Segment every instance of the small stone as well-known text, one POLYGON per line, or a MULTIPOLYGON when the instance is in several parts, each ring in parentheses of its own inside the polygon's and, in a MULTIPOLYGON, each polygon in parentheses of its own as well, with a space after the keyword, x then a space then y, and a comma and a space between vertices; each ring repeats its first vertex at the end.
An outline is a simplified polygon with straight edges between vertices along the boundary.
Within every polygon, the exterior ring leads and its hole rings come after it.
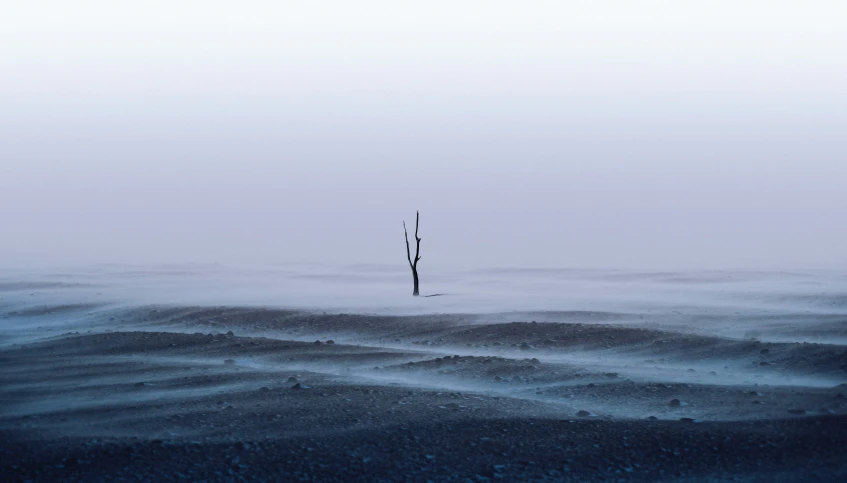
POLYGON ((654 416, 651 415, 646 418, 646 420, 650 421, 654 421, 658 420, 658 418, 654 416))
POLYGON ((319 340, 317 340, 312 344, 317 345, 322 345, 322 342, 319 340))
POLYGON ((580 410, 575 414, 579 417, 589 417, 594 416, 594 414, 588 411, 584 410, 580 410))
POLYGON ((259 390, 263 392, 266 392, 270 390, 269 387, 265 386, 261 386, 259 390))
POLYGON ((682 422, 689 423, 699 423, 700 421, 700 420, 692 418, 682 417, 684 418, 680 418, 681 423, 682 422))
POLYGON ((229 330, 231 331, 229 331, 225 334, 230 337, 233 337, 234 335, 233 331, 229 330))
POLYGON ((326 344, 331 345, 335 344, 334 340, 328 340, 327 339, 326 344))
POLYGON ((795 409, 790 409, 787 411, 789 414, 798 415, 802 415, 807 414, 807 411, 805 409, 793 408, 795 409))
POLYGON ((684 407, 688 405, 688 403, 680 401, 679 399, 672 399, 668 404, 668 406, 673 407, 684 407))
POLYGON ((762 349, 760 352, 760 354, 764 354, 763 355, 771 353, 769 349, 762 349))
POLYGON ((755 400, 750 403, 756 405, 760 405, 764 404, 762 402, 758 400, 755 400))
POLYGON ((294 383, 298 382, 298 378, 295 376, 290 376, 287 380, 288 383, 294 382, 294 383))
POLYGON ((134 384, 134 387, 145 387, 146 385, 146 383, 144 382, 138 382, 134 384))
POLYGON ((290 388, 293 390, 297 390, 310 389, 310 386, 305 385, 303 384, 297 383, 290 388))

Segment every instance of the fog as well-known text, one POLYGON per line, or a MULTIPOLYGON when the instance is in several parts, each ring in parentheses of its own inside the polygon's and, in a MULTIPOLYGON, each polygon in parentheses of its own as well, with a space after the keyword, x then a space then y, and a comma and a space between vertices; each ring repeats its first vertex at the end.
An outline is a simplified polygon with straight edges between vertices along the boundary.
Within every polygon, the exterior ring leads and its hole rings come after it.
MULTIPOLYGON (((583 407, 615 418, 642 419, 653 414, 672 419, 679 415, 667 408, 667 394, 699 399, 694 415, 715 420, 743 420, 767 415, 784 417, 785 410, 817 391, 843 388, 847 275, 842 271, 662 271, 529 269, 430 271, 423 280, 422 296, 441 290, 448 295, 431 298, 410 296, 410 278, 403 267, 298 263, 246 270, 219 265, 176 265, 152 270, 134 265, 102 265, 73 270, 5 270, 0 276, 1 349, 12 351, 30 344, 58 344, 50 355, 68 358, 59 373, 37 357, 34 368, 42 378, 18 378, 4 387, 5 394, 37 394, 46 387, 70 393, 59 398, 33 397, 4 408, 6 415, 48 414, 69 409, 91 412, 132 404, 135 418, 148 417, 134 405, 177 403, 212 398, 217 402, 255 391, 261 384, 291 392, 279 383, 295 373, 307 382, 327 380, 353 386, 470 393, 472 398, 493 396, 548 405, 555 416, 583 407), (759 389, 774 397, 764 409, 749 403, 759 389), (645 400, 632 397, 657 385, 663 391, 645 400), (194 377, 207 381, 199 386, 183 382, 194 377), (458 367, 450 361, 461 356, 467 365, 458 367), (610 396, 594 387, 612 388, 610 396)), ((177 434, 204 434, 202 429, 185 427, 177 434)), ((91 431, 89 427, 70 425, 68 431, 91 431)))
POLYGON ((840 21, 846 12, 841 2, 713 2, 698 6, 659 1, 537 2, 517 8, 508 2, 428 2, 420 7, 390 2, 244 2, 149 2, 133 7, 98 1, 20 3, 6 8, 0 23, 0 191, 0 267, 71 266, 108 262, 150 265, 191 262, 260 267, 280 262, 405 265, 401 222, 422 213, 422 278, 427 271, 503 267, 706 268, 845 267, 847 197, 844 131, 847 126, 847 35, 840 21))
MULTIPOLYGON (((5 270, 0 277, 0 307, 7 312, 23 312, 21 321, 5 320, 6 329, 41 335, 62 333, 79 324, 84 327, 92 323, 86 315, 105 309, 148 307, 267 307, 319 313, 352 313, 402 317, 423 314, 456 314, 479 315, 486 324, 535 319, 553 321, 579 319, 579 313, 594 314, 587 322, 623 324, 737 339, 756 338, 769 341, 812 342, 844 343, 843 316, 847 301, 847 270, 756 271, 752 270, 675 271, 582 269, 541 269, 421 270, 421 297, 411 297, 412 279, 408 268, 401 265, 310 263, 273 264, 260 269, 248 269, 218 264, 183 264, 149 268, 143 265, 107 264, 65 269, 33 269, 5 270), (55 319, 56 325, 35 323, 36 315, 55 319), (81 313, 66 318, 68 308, 81 313)), ((115 327, 114 317, 95 323, 115 327)))

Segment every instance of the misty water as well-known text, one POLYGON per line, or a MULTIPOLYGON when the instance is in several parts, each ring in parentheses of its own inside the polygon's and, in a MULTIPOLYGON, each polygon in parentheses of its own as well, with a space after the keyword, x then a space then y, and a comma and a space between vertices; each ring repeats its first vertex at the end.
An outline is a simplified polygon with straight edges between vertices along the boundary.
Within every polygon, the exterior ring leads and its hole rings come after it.
MULTIPOLYGON (((627 314, 626 323, 670 325, 676 329, 728 337, 755 337, 765 340, 783 340, 784 330, 811 330, 820 319, 847 314, 847 270, 814 270, 680 271, 500 268, 458 271, 422 269, 422 297, 411 297, 411 274, 406 266, 303 264, 276 264, 259 268, 236 268, 214 264, 149 267, 126 265, 102 265, 49 270, 5 270, 0 273, 0 303, 8 309, 69 304, 91 304, 110 307, 156 304, 163 305, 246 306, 388 315, 449 314, 503 314, 511 312, 546 312, 591 311, 627 314)), ((784 340, 812 341, 799 335, 784 340)), ((17 327, 6 320, 5 330, 17 327)))
MULTIPOLYGON (((62 334, 138 330, 161 330, 194 333, 200 325, 207 329, 225 326, 203 310, 237 308, 245 319, 254 310, 282 310, 302 314, 302 320, 274 319, 268 324, 249 325, 232 316, 239 335, 306 341, 329 338, 382 350, 422 350, 417 360, 457 353, 476 357, 497 356, 518 360, 527 356, 520 344, 533 348, 532 355, 545 363, 578 365, 598 374, 611 372, 642 381, 733 385, 756 384, 825 387, 844 382, 838 373, 821 373, 785 364, 777 371, 759 371, 764 359, 746 356, 723 357, 724 346, 747 342, 779 344, 786 351, 796 350, 796 344, 824 344, 836 352, 847 343, 847 273, 839 271, 649 271, 517 268, 458 271, 422 270, 422 297, 412 297, 410 271, 404 266, 303 264, 290 264, 247 269, 213 265, 146 267, 122 265, 103 265, 72 269, 4 271, 0 286, 3 345, 32 342, 62 334), (452 340, 447 326, 430 327, 430 322, 501 329, 510 323, 571 324, 586 328, 609 326, 611 342, 570 340, 567 349, 529 346, 551 342, 533 332, 490 346, 486 340, 452 340), (651 355, 655 347, 627 340, 629 329, 645 330, 659 340, 689 334, 718 347, 709 351, 672 341, 659 357, 651 355), (355 323, 344 327, 327 327, 324 318, 346 314, 389 320, 378 332, 355 323), (200 311, 198 321, 185 322, 177 316, 148 317, 151 310, 200 311), (394 336, 423 330, 417 337, 394 336)), ((323 372, 349 375, 367 365, 334 362, 322 365, 323 372)), ((387 384, 401 380, 423 382, 427 378, 406 375, 358 374, 387 384)), ((442 380, 426 382, 445 388, 486 389, 477 382, 442 380)), ((272 371, 277 363, 263 358, 244 358, 242 365, 272 371)), ((316 366, 289 364, 290 368, 312 369, 316 366)))

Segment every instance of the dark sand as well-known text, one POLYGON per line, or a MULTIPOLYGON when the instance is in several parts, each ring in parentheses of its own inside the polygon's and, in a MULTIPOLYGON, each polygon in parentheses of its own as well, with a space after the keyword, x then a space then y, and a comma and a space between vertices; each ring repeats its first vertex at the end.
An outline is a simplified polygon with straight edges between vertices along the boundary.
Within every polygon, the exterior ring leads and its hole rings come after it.
MULTIPOLYGON (((847 347, 825 344, 760 342, 625 325, 628 314, 578 312, 402 317, 315 313, 251 308, 178 308, 100 309, 91 329, 4 346, 0 353, 0 481, 524 481, 847 481, 847 347)), ((44 315, 71 317, 92 307, 72 305, 6 313, 17 320, 44 315)), ((821 333, 844 335, 844 322, 824 320, 821 333)))

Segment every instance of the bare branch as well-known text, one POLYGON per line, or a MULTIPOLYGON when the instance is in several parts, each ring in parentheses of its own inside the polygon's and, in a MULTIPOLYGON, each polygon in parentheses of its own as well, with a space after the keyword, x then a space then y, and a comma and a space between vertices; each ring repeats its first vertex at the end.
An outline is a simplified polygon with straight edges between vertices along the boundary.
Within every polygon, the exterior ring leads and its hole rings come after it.
POLYGON ((419 254, 420 252, 420 245, 421 239, 418 235, 419 221, 419 212, 416 212, 416 227, 415 231, 416 245, 416 255, 414 263, 414 267, 416 267, 417 263, 421 258, 419 254))
POLYGON ((410 266, 414 267, 413 266, 411 258, 409 241, 405 223, 405 220, 403 223, 405 239, 406 240, 407 256, 410 266))

